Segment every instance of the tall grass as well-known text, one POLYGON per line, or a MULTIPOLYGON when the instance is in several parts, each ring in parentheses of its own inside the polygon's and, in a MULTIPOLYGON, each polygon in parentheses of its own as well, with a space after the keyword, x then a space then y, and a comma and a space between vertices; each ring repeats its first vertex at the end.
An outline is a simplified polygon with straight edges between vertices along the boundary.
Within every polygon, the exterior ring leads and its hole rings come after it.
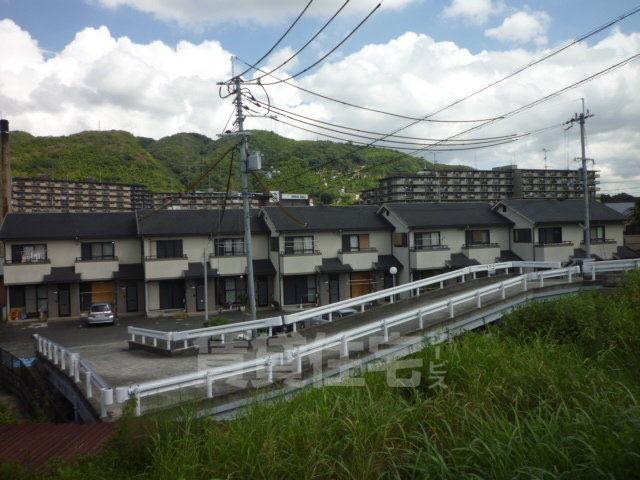
POLYGON ((504 328, 464 336, 446 345, 429 347, 410 358, 419 361, 420 384, 412 388, 389 387, 386 371, 365 373, 363 386, 312 387, 289 401, 251 406, 243 417, 224 423, 187 414, 183 422, 164 420, 145 421, 128 418, 106 454, 69 466, 57 465, 45 478, 241 479, 271 479, 472 478, 513 479, 638 478, 640 467, 639 345, 640 273, 629 276, 625 289, 610 295, 587 293, 553 302, 531 305, 509 315, 504 328), (443 370, 441 385, 434 382, 434 372, 443 370))

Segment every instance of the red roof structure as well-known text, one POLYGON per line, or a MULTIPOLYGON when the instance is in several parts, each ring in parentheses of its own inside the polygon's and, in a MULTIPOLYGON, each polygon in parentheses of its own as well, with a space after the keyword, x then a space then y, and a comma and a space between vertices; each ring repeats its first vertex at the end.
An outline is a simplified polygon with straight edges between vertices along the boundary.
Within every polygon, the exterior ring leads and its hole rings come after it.
POLYGON ((34 424, 0 424, 0 456, 7 460, 17 462, 29 468, 42 468, 48 460, 57 456, 67 463, 84 454, 102 452, 106 441, 114 434, 117 423, 111 423, 85 424, 87 425, 73 424, 32 423, 34 424))

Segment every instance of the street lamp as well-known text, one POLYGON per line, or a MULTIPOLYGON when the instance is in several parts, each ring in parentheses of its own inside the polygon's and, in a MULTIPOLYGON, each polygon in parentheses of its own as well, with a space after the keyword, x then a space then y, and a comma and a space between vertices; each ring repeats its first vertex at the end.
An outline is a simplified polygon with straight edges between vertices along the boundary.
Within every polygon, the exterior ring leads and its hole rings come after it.
MULTIPOLYGON (((389 268, 389 273, 391 274, 392 278, 392 287, 395 287, 395 275, 397 274, 398 270, 395 266, 393 266, 389 268)), ((394 295, 393 295, 389 298, 391 298, 390 302, 393 303, 394 301, 394 295)))

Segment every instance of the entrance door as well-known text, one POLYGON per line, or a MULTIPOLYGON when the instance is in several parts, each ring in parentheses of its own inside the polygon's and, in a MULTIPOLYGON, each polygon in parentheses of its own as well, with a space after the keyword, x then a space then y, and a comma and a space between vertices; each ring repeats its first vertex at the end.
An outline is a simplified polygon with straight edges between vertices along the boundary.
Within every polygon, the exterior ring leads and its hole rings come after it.
POLYGON ((269 305, 269 301, 268 282, 267 277, 263 276, 259 276, 257 279, 257 305, 263 307, 269 305))
POLYGON ((204 281, 196 283, 196 310, 199 311, 204 311, 205 309, 205 296, 204 281))
POLYGON ((351 275, 351 297, 353 298, 373 292, 372 291, 372 283, 371 272, 352 272, 351 275))
POLYGON ((339 278, 339 274, 329 274, 329 303, 337 303, 340 299, 339 278))
POLYGON ((68 285, 58 285, 58 316, 61 317, 70 316, 71 313, 70 308, 70 291, 68 285))
POLYGON ((126 286, 126 306, 127 312, 138 312, 138 290, 137 285, 133 284, 126 286))

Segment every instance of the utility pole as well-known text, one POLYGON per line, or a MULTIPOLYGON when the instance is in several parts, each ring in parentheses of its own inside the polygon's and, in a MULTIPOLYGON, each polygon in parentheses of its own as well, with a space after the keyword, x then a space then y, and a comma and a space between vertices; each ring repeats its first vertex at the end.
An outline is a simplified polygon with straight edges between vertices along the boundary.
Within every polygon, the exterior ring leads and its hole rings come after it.
POLYGON ((579 116, 577 113, 569 120, 564 124, 569 124, 569 128, 576 122, 578 122, 580 126, 581 142, 581 158, 583 179, 584 197, 585 212, 584 229, 584 237, 586 258, 591 259, 590 223, 589 200, 589 183, 587 165, 587 161, 585 149, 585 120, 594 116, 587 111, 585 112, 585 105, 584 98, 582 98, 582 112, 579 116))
POLYGON ((9 141, 10 137, 9 130, 9 121, 5 119, 0 119, 0 222, 3 221, 10 208, 11 184, 11 172, 9 156, 9 141))
POLYGON ((250 310, 250 315, 252 320, 256 319, 256 306, 254 276, 253 265, 253 252, 252 243, 250 205, 251 201, 248 176, 249 172, 248 156, 247 151, 247 134, 244 130, 244 117, 242 101, 241 80, 239 76, 234 77, 236 100, 236 107, 238 127, 238 133, 241 137, 240 144, 241 169, 242 189, 244 221, 244 238, 247 260, 247 278, 248 298, 250 310))

